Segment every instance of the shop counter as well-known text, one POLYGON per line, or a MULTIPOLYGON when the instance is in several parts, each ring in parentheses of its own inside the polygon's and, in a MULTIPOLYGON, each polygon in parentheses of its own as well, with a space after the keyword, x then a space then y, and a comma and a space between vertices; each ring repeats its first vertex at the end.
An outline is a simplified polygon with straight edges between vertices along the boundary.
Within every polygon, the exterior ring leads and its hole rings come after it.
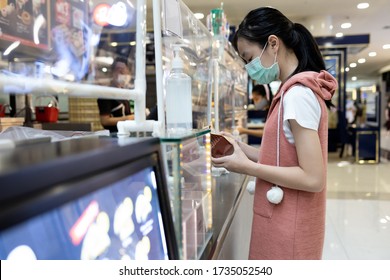
POLYGON ((93 123, 91 122, 86 122, 80 123, 64 121, 59 121, 57 122, 50 122, 42 123, 42 129, 47 130, 55 130, 74 131, 93 131, 93 123))
POLYGON ((231 172, 211 172, 209 153, 209 133, 206 131, 179 142, 174 141, 161 143, 158 138, 129 138, 117 139, 110 137, 83 137, 55 142, 47 142, 31 141, 13 149, 0 151, 0 248, 9 248, 0 252, 0 257, 7 258, 16 248, 7 247, 11 238, 19 236, 21 240, 12 240, 13 244, 20 242, 29 244, 29 250, 37 259, 87 259, 122 258, 117 252, 127 252, 123 257, 135 258, 147 256, 137 256, 134 250, 143 243, 142 235, 146 233, 155 251, 159 248, 161 242, 165 242, 169 252, 150 252, 148 258, 199 259, 219 259, 222 251, 224 258, 234 259, 236 254, 226 253, 225 244, 249 241, 251 206, 247 203, 240 203, 244 196, 248 194, 246 190, 248 176, 231 172), (36 230, 49 235, 53 244, 44 249, 34 237, 14 232, 18 227, 23 232, 24 222, 30 223, 31 220, 36 221, 36 230), (88 252, 87 245, 101 221, 105 221, 108 232, 97 232, 102 239, 97 251, 88 252), (160 208, 147 214, 139 212, 138 201, 148 204, 151 195, 159 197, 160 208), (244 226, 245 232, 238 235, 232 234, 237 213, 242 206, 247 207, 239 219, 249 219, 244 226), (151 220, 153 212, 158 216, 160 211, 162 216, 166 240, 159 240, 156 220, 151 220), (127 208, 134 213, 119 223, 118 212, 127 208), (152 184, 157 184, 158 193, 150 192, 152 184), (84 222, 86 226, 79 232, 75 229, 84 222), (48 248, 64 248, 53 252, 48 248), (46 222, 53 225, 45 226, 46 222), (129 204, 129 197, 133 203, 129 204))

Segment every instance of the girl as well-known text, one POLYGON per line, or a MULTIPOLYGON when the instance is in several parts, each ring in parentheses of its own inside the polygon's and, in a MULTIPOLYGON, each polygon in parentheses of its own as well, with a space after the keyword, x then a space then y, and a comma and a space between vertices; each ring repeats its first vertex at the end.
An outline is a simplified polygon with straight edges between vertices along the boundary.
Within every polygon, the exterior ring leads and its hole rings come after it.
POLYGON ((256 184, 250 253, 249 259, 321 259, 323 246, 325 227, 326 177, 328 134, 328 108, 331 104, 330 100, 337 87, 337 81, 325 69, 324 61, 313 36, 303 25, 292 22, 275 8, 263 7, 251 11, 245 18, 236 32, 233 45, 245 62, 247 71, 251 78, 261 84, 268 84, 277 79, 281 80, 281 85, 272 102, 264 129, 260 151, 241 142, 233 142, 235 152, 231 155, 219 158, 212 158, 213 166, 224 167, 231 171, 257 177, 256 184))

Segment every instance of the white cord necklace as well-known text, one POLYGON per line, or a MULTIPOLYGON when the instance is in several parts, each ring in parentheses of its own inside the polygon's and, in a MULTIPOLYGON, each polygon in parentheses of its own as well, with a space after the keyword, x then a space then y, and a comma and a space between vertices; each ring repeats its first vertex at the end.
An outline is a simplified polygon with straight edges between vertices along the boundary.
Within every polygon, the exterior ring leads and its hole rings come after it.
MULTIPOLYGON (((282 189, 278 186, 277 185, 273 185, 270 190, 267 191, 267 198, 269 202, 274 204, 278 204, 282 201, 284 193, 282 189)), ((280 129, 281 111, 281 107, 283 103, 283 96, 284 92, 282 90, 281 97, 281 98, 278 110, 278 114, 277 135, 277 165, 279 168, 280 164, 280 129)))

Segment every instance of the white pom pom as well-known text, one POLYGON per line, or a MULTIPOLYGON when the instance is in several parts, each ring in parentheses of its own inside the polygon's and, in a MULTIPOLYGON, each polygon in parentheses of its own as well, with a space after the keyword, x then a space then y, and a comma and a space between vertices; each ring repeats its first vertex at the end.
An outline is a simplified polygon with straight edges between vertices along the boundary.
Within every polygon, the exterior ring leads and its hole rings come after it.
POLYGON ((249 193, 249 194, 253 195, 255 193, 255 189, 256 185, 255 181, 249 181, 246 188, 249 193))
POLYGON ((267 197, 268 201, 274 204, 278 204, 282 201, 283 197, 283 191, 280 187, 276 186, 272 186, 272 187, 267 193, 267 197))

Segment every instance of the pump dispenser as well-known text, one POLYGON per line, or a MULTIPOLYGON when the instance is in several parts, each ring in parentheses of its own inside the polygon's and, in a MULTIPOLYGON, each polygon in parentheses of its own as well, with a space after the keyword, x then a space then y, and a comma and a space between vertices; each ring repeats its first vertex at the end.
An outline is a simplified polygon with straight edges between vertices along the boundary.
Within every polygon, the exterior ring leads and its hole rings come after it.
POLYGON ((167 130, 169 134, 178 135, 188 133, 192 128, 192 86, 191 77, 184 72, 184 64, 180 56, 181 45, 179 44, 172 45, 174 53, 174 57, 172 61, 172 69, 166 83, 166 110, 167 130))

